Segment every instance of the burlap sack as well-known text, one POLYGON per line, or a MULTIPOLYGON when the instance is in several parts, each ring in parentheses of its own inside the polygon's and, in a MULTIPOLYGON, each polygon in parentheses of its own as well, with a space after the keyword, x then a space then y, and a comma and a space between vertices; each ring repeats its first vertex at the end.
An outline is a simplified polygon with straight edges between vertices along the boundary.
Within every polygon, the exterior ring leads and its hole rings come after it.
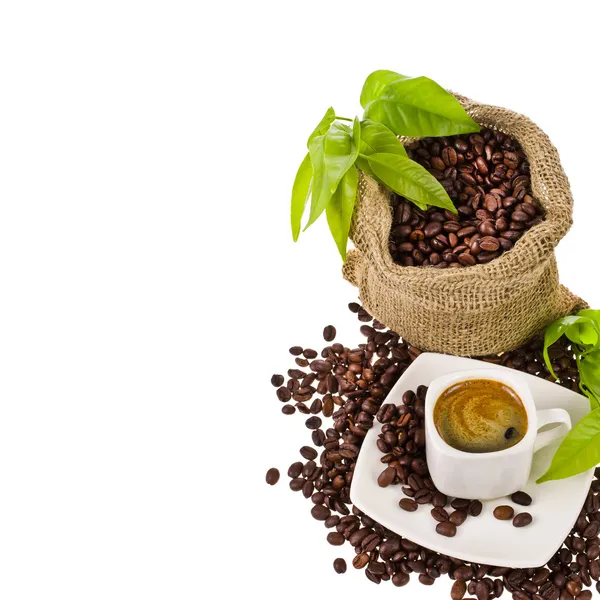
POLYGON ((546 135, 526 117, 506 109, 485 105, 457 96, 467 111, 480 125, 502 131, 519 141, 530 162, 532 193, 545 210, 545 220, 524 234, 510 251, 487 264, 458 269, 436 269, 432 267, 404 267, 393 262, 387 245, 392 221, 388 190, 366 175, 361 174, 358 198, 351 233, 356 249, 349 252, 343 271, 344 277, 360 289, 360 301, 372 315, 417 348, 456 355, 471 356, 493 354, 512 349, 525 342, 555 319, 586 306, 584 302, 559 283, 554 248, 572 225, 572 198, 568 181, 560 163, 558 153, 546 135))

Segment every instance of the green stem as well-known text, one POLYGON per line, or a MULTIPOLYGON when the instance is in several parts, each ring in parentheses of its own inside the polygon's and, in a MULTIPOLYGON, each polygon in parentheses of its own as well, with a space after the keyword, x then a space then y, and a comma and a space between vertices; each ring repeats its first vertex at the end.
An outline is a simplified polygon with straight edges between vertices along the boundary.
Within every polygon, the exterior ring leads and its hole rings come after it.
POLYGON ((335 118, 338 120, 342 120, 346 121, 353 122, 353 119, 343 117, 335 115, 337 116, 335 118))

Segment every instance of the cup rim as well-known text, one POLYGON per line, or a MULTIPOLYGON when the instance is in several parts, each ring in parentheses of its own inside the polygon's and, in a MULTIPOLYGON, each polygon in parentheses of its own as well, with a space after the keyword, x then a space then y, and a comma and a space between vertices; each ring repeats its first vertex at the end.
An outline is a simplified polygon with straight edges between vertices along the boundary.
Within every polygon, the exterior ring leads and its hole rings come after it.
POLYGON ((484 460, 488 457, 509 456, 519 453, 526 443, 533 443, 537 432, 536 421, 536 408, 529 386, 525 379, 517 373, 505 373, 497 369, 483 368, 479 369, 475 368, 456 372, 438 377, 432 381, 428 388, 425 401, 425 426, 426 434, 433 436, 435 444, 442 445, 442 449, 446 454, 466 460, 484 460), (483 453, 473 453, 459 450, 451 446, 441 437, 433 421, 433 412, 439 398, 446 389, 455 383, 471 379, 489 379, 503 383, 511 387, 517 394, 521 400, 526 411, 528 421, 526 435, 516 444, 506 449, 483 453))

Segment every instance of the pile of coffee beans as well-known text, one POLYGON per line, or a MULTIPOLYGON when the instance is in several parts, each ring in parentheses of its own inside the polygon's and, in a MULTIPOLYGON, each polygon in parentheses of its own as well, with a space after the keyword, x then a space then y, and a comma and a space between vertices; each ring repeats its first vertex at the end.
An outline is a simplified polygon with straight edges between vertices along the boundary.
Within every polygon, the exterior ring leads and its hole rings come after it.
POLYGON ((489 262, 511 248, 524 232, 543 220, 541 208, 531 195, 529 169, 525 155, 517 142, 503 133, 484 128, 480 133, 442 138, 424 138, 407 146, 408 155, 423 166, 438 179, 456 206, 458 214, 433 207, 423 211, 404 198, 394 195, 392 199, 393 221, 389 242, 390 253, 396 263, 406 266, 433 266, 437 268, 465 267, 489 262))
MULTIPOLYGON (((591 600, 591 591, 583 589, 600 580, 600 470, 592 484, 585 503, 573 528, 563 545, 543 568, 515 569, 470 563, 429 550, 387 529, 350 503, 350 489, 356 460, 360 452, 363 439, 383 406, 386 395, 401 375, 421 352, 375 321, 360 328, 367 341, 352 349, 339 343, 329 344, 320 351, 320 358, 309 359, 308 370, 290 369, 286 383, 275 375, 272 381, 277 388, 277 398, 287 407, 319 419, 310 421, 312 445, 300 448, 301 460, 291 465, 288 472, 290 488, 311 499, 313 518, 322 521, 328 530, 327 541, 336 547, 348 542, 356 552, 351 564, 357 569, 363 569, 367 578, 376 584, 391 580, 396 587, 406 585, 413 577, 425 585, 431 585, 446 574, 452 581, 451 599, 460 600, 468 594, 480 600, 491 600, 500 596, 505 590, 516 600, 591 600), (329 416, 333 419, 327 425, 321 421, 329 416)), ((543 339, 537 338, 517 350, 483 359, 551 379, 542 356, 543 339)), ((567 342, 561 339, 550 350, 553 367, 560 378, 559 385, 578 391, 578 373, 573 355, 567 342)), ((370 315, 355 302, 349 306, 363 323, 372 322, 370 315)), ((346 561, 340 557, 334 563, 335 572, 342 573, 346 570, 346 561)), ((294 347, 293 355, 307 357, 303 348, 294 347)), ((469 512, 468 505, 452 508, 469 512)), ((277 479, 273 473, 268 480, 277 479)))

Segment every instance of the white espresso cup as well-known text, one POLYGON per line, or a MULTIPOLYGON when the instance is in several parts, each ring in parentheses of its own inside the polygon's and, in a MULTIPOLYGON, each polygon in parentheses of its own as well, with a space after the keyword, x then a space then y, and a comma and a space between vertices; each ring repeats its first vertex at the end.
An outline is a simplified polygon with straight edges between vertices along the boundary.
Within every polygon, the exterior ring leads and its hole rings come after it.
POLYGON ((438 490, 449 496, 483 500, 497 498, 511 494, 522 489, 529 479, 533 455, 538 450, 566 434, 572 426, 569 414, 563 409, 536 410, 529 386, 523 377, 500 369, 474 369, 455 373, 435 379, 428 388, 425 403, 425 425, 427 462, 431 478, 438 490), (459 450, 449 445, 439 434, 433 419, 435 405, 443 392, 455 383, 475 379, 495 380, 512 388, 520 398, 527 414, 528 425, 526 434, 517 444, 503 450, 485 453, 472 453, 459 450), (540 428, 553 423, 560 425, 544 432, 537 432, 540 428))

